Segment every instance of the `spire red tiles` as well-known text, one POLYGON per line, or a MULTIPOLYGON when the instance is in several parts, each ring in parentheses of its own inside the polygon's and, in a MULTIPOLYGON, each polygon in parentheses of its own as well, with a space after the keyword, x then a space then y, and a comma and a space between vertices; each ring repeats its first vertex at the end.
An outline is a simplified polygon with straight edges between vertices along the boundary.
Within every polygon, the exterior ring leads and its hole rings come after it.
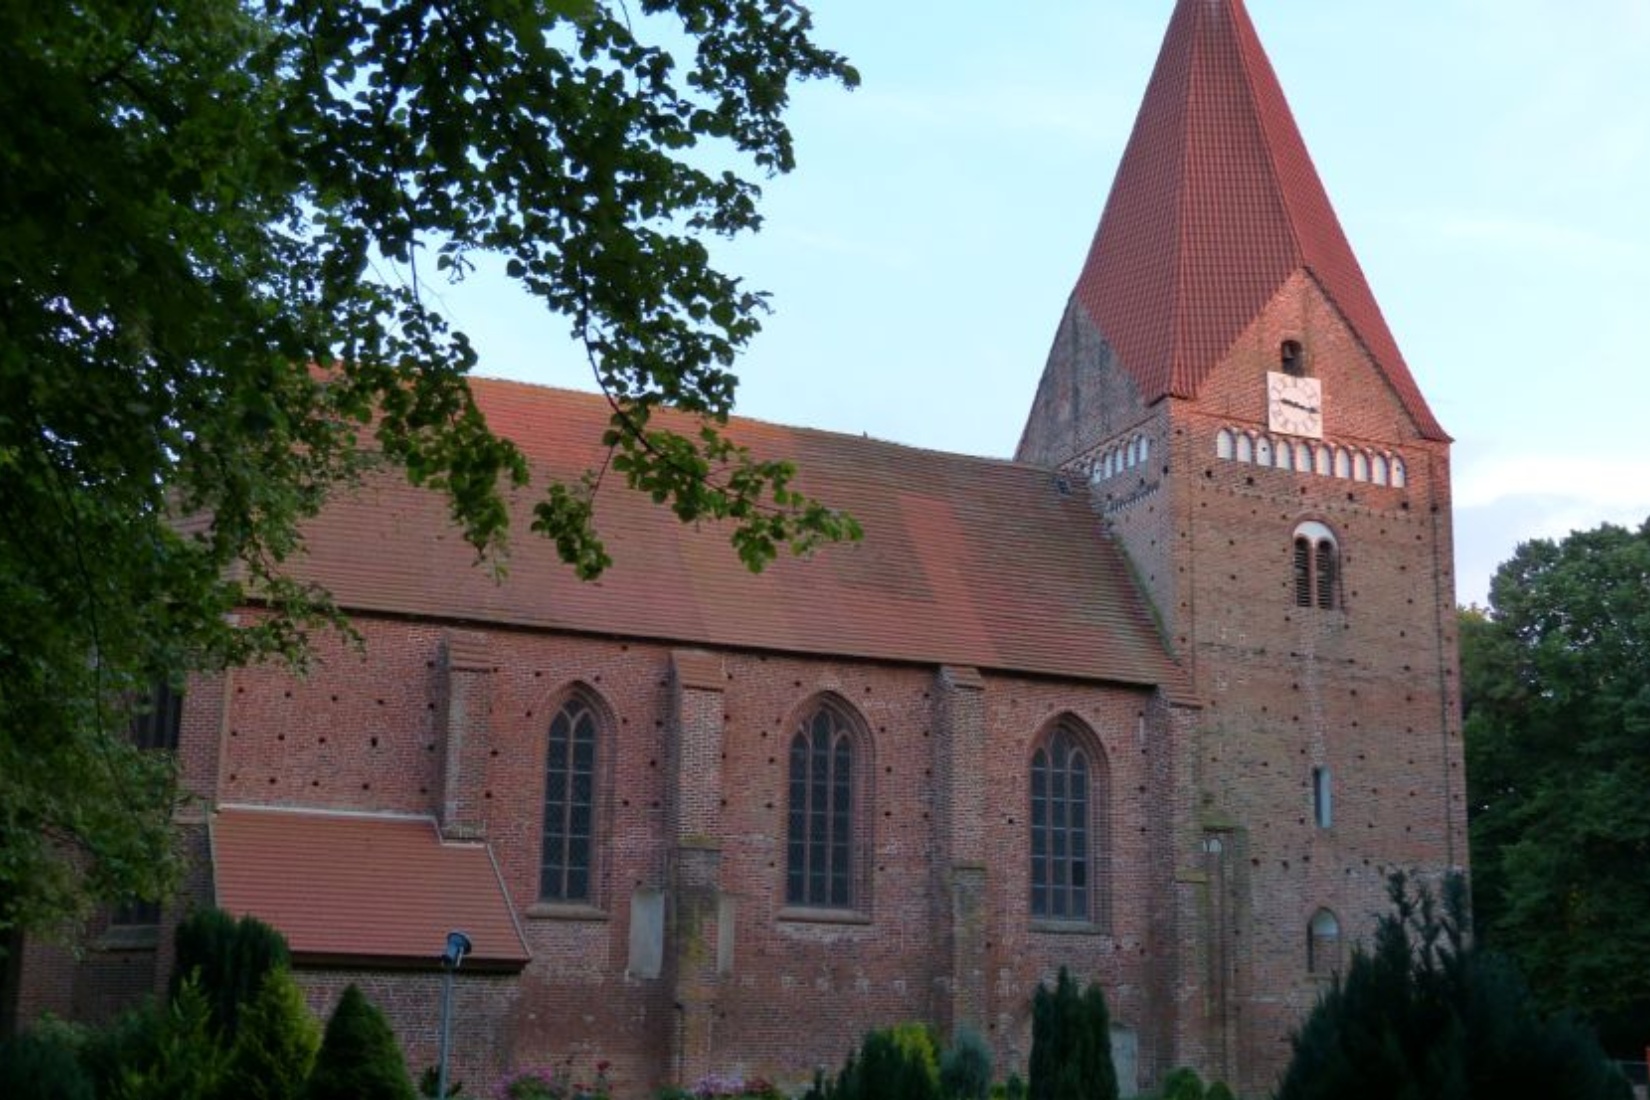
POLYGON ((1179 0, 1099 227, 1074 294, 1151 402, 1164 396, 1193 397, 1232 344, 1294 270, 1305 268, 1338 307, 1425 437, 1447 440, 1409 372, 1335 215, 1271 67, 1241 0, 1179 0))

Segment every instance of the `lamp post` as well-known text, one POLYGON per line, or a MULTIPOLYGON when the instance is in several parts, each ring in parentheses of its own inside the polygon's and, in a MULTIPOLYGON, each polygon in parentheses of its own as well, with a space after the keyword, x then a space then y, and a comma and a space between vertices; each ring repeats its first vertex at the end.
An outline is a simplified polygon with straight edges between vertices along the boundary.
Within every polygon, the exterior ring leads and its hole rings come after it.
POLYGON ((454 930, 447 934, 445 948, 440 960, 444 970, 441 1016, 441 1028, 438 1068, 437 1100, 446 1100, 451 1029, 451 1006, 454 975, 464 957, 472 951, 473 947, 467 935, 461 931, 454 930))

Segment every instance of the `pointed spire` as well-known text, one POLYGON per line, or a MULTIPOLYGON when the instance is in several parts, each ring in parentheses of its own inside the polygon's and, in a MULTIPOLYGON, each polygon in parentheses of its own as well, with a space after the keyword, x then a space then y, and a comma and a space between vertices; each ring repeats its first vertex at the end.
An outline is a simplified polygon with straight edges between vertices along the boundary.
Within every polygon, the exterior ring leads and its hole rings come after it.
POLYGON ((1179 0, 1074 296, 1098 327, 1150 402, 1164 396, 1191 397, 1291 273, 1305 267, 1337 306, 1426 438, 1447 439, 1414 382, 1335 215, 1269 62, 1241 0, 1179 0))

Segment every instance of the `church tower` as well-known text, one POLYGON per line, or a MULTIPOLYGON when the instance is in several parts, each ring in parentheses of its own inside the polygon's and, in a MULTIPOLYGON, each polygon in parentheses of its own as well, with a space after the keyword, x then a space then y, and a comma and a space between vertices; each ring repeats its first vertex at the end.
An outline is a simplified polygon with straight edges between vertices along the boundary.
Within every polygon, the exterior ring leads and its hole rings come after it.
POLYGON ((1171 754, 1196 813, 1174 824, 1173 908, 1177 915, 1183 1013, 1175 1025, 1176 1059, 1260 1093, 1288 1060, 1288 1035, 1384 909, 1386 875, 1398 869, 1434 878, 1467 862, 1456 666, 1448 444, 1390 331, 1335 215, 1241 0, 1179 0, 1096 235, 1056 335, 1016 457, 1080 477, 1151 598, 1166 640, 1190 678, 1201 718, 1171 754))

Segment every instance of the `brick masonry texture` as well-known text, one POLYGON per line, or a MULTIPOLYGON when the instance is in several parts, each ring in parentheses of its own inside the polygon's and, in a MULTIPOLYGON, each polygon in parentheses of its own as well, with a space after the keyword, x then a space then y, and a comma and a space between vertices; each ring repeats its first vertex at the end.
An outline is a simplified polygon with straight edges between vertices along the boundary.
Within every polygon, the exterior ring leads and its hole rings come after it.
MULTIPOLYGON (((516 1008, 458 1058, 472 1077, 578 1057, 612 1062, 616 1081, 640 1089, 713 1071, 759 1073, 799 1084, 818 1066, 836 1066, 870 1026, 952 1016, 951 991, 963 984, 976 991, 961 1013, 994 1042, 1006 1070, 1026 1068, 1029 994, 1062 964, 1106 982, 1120 1024, 1147 1028, 1147 995, 1159 966, 1147 901, 1159 888, 1151 862, 1149 771, 1166 713, 1152 692, 1003 676, 971 676, 967 718, 940 704, 951 685, 933 669, 723 652, 720 690, 679 686, 674 652, 658 645, 492 631, 482 820, 534 957, 520 977, 492 980, 516 1008), (1028 765, 1036 738, 1062 716, 1080 722, 1106 766, 1110 927, 1044 930, 1027 913, 1028 765), (788 740, 811 705, 828 696, 853 717, 862 735, 859 802, 865 894, 848 915, 786 909, 783 879, 788 740), (546 727, 557 707, 576 691, 604 715, 595 905, 541 905, 537 892, 546 727), (632 895, 659 889, 690 908, 705 896, 734 903, 708 913, 733 921, 732 958, 722 966, 678 926, 675 967, 656 980, 627 974, 632 895), (953 884, 971 920, 967 955, 951 953, 953 884), (709 881, 683 882, 707 848, 719 855, 709 881), (964 747, 943 794, 935 780, 949 746, 964 747), (974 809, 949 823, 940 814, 947 801, 974 809), (954 866, 935 857, 954 850, 954 866)), ((221 753, 225 801, 436 814, 441 631, 396 620, 357 618, 365 649, 327 644, 307 681, 270 669, 244 670, 231 677, 232 714, 221 753)), ((414 1031, 403 1042, 418 1052, 417 1002, 434 1003, 428 972, 374 979, 414 1031)))
POLYGON ((1037 452, 1086 480, 1091 455, 1137 433, 1153 440, 1152 463, 1096 483, 1094 504, 1126 547, 1139 579, 1151 594, 1170 644, 1192 674, 1201 717, 1180 752, 1196 802, 1175 819, 1177 875, 1199 886, 1180 915, 1202 957, 1183 960, 1183 972, 1201 974, 1206 1026, 1181 1049, 1205 1048, 1201 1064, 1261 1092, 1287 1058, 1287 1034, 1320 993, 1323 978, 1305 970, 1306 924, 1320 907, 1337 916, 1345 945, 1367 937, 1385 904, 1385 879, 1393 869, 1432 875, 1466 866, 1466 843, 1456 669, 1447 444, 1424 438, 1314 280, 1297 272, 1216 367, 1198 398, 1129 409, 1124 379, 1084 378, 1116 371, 1102 336, 1080 312, 1069 317, 1056 344, 1027 440, 1056 440, 1063 451, 1037 452), (1298 340, 1324 392, 1324 441, 1402 457, 1408 482, 1401 488, 1217 458, 1220 430, 1266 430, 1265 373, 1277 369, 1283 341, 1298 340), (1340 546, 1340 605, 1331 611, 1294 606, 1292 559, 1293 529, 1304 520, 1328 525, 1340 546), (1314 820, 1312 769, 1330 769, 1333 815, 1326 829, 1314 820), (1209 839, 1220 840, 1218 857, 1204 852, 1209 839))
MULTIPOLYGON (((186 902, 212 899, 208 815, 224 804, 428 816, 452 842, 486 843, 531 958, 520 972, 459 971, 454 1075, 478 1096, 504 1073, 558 1066, 585 1080, 605 1061, 621 1099, 716 1072, 763 1075, 795 1088, 840 1064, 869 1028, 911 1020, 979 1031, 993 1047, 999 1077, 1028 1068, 1031 994, 1063 966, 1106 989, 1126 1086, 1154 1087, 1177 1064, 1263 1096, 1287 1058, 1288 1037, 1328 980, 1308 965, 1308 927, 1320 910, 1336 918, 1341 959, 1370 934, 1394 869, 1434 879, 1467 863, 1453 589, 1449 451, 1352 258, 1239 0, 1181 0, 1098 240, 1053 342, 1013 464, 745 422, 746 437, 800 449, 801 466, 864 505, 868 538, 855 555, 782 563, 753 581, 713 554, 708 534, 657 523, 656 509, 615 506, 632 571, 576 587, 544 558, 519 557, 510 587, 447 574, 436 500, 381 484, 318 520, 309 559, 343 596, 361 642, 322 638, 307 677, 265 666, 195 680, 186 699, 179 771, 196 798, 179 813, 180 838, 196 860, 186 902), (803 721, 827 702, 853 731, 852 906, 827 911, 786 905, 789 746, 803 721), (1031 914, 1030 761, 1056 726, 1071 731, 1092 765, 1093 919, 1059 924, 1031 914), (576 697, 598 716, 590 896, 575 903, 540 900, 548 730, 557 710, 576 697), (1266 383, 1289 343, 1322 389, 1324 442, 1402 461, 1405 479, 1389 484, 1222 457, 1222 433, 1268 434, 1266 383), (1301 523, 1329 530, 1339 557, 1333 607, 1297 607, 1293 542, 1301 523), (1210 289, 1207 302, 1148 293, 1153 282, 1210 289), (1328 773, 1333 815, 1319 820, 1314 773, 1328 773), (1151 362, 1123 363, 1116 348, 1133 346, 1151 362), (1256 125, 1223 126, 1228 108, 1256 125)), ((5 976, 18 1020, 49 1010, 99 1020, 166 979, 176 904, 143 943, 95 926, 84 958, 32 940, 5 976)), ((441 975, 431 954, 365 969, 358 958, 302 959, 301 982, 320 1013, 354 980, 390 1015, 415 1070, 434 1061, 441 975)), ((554 407, 556 427, 606 421, 599 400, 490 382, 477 389, 539 462, 586 450, 586 440, 529 428, 554 407)))

